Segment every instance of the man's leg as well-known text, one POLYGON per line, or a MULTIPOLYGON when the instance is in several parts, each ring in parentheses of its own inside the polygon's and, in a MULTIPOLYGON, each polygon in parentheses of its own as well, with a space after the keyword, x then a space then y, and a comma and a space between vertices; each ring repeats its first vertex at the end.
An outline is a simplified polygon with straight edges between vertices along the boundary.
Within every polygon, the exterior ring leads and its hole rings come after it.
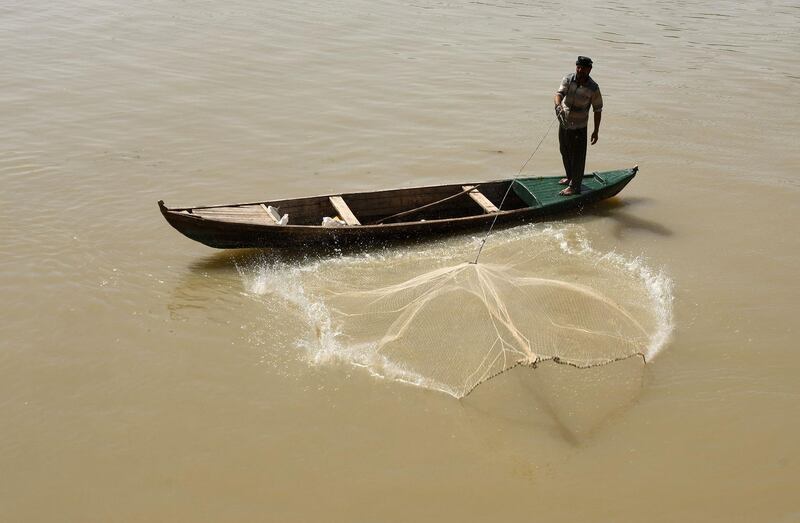
POLYGON ((565 179, 568 181, 563 184, 568 183, 571 175, 571 156, 569 131, 560 126, 559 127, 559 144, 560 152, 565 171, 565 179))
POLYGON ((574 193, 580 192, 585 168, 587 144, 587 128, 583 128, 571 131, 570 164, 569 185, 572 189, 574 193))

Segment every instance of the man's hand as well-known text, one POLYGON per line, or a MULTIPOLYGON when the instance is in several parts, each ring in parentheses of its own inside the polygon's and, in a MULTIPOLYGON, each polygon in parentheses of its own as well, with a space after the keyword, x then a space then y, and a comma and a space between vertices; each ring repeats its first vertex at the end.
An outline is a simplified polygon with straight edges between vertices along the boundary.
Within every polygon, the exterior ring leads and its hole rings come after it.
POLYGON ((597 142, 599 129, 602 116, 602 112, 598 111, 594 111, 594 130, 591 136, 591 144, 593 145, 597 142))
POLYGON ((555 108, 556 117, 559 123, 559 125, 565 129, 567 128, 567 114, 565 108, 561 105, 556 105, 555 108))

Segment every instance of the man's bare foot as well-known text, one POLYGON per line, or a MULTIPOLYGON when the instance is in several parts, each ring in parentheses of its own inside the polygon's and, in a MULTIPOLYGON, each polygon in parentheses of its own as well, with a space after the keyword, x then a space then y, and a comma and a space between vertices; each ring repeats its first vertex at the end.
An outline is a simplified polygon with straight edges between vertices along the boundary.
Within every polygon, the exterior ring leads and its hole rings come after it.
POLYGON ((580 194, 580 191, 576 190, 571 187, 568 187, 559 192, 559 195, 566 196, 576 195, 580 194))
POLYGON ((567 178, 563 178, 557 182, 561 185, 566 185, 569 183, 569 179, 567 178))

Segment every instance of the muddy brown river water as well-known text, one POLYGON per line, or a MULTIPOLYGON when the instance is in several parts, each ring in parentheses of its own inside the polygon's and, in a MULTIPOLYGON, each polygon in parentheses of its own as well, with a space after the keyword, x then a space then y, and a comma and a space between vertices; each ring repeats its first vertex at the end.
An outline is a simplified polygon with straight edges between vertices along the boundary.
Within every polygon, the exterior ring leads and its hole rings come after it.
MULTIPOLYGON (((800 287, 800 130, 796 86, 800 78, 800 7, 794 2, 451 2, 255 2, 81 0, 62 4, 10 1, 0 6, 0 121, 0 289, 0 521, 348 521, 800 521, 797 481, 800 476, 800 356, 795 311, 800 287), (318 302, 303 279, 316 268, 361 267, 376 274, 398 256, 428 260, 474 246, 473 235, 377 252, 282 258, 273 253, 217 252, 182 237, 164 222, 154 203, 218 203, 512 177, 549 127, 553 93, 579 54, 592 56, 605 103, 599 143, 589 148, 587 170, 606 170, 640 165, 641 172, 617 199, 573 218, 500 231, 495 245, 590 245, 595 259, 552 248, 545 262, 558 265, 562 277, 590 272, 597 261, 615 255, 635 269, 638 290, 661 307, 664 341, 647 366, 631 360, 584 371, 551 364, 512 370, 460 400, 426 385, 397 381, 337 354, 318 302)), ((559 174, 560 160, 552 133, 524 171, 529 176, 559 174)))

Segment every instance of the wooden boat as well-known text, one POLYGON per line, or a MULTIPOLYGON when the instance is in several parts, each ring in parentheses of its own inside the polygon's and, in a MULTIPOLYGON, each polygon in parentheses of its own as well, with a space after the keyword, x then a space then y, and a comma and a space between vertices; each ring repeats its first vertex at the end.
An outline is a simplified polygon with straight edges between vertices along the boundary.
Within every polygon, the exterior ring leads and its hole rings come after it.
POLYGON ((466 230, 487 229, 495 219, 498 225, 526 222, 570 211, 615 195, 636 175, 639 166, 628 169, 593 173, 584 177, 581 194, 563 197, 557 193, 565 187, 558 184, 559 176, 501 180, 464 184, 455 184, 366 192, 340 194, 236 204, 169 208, 161 201, 157 202, 162 214, 171 225, 187 237, 214 248, 278 248, 383 244, 412 239, 419 239, 466 230), (341 226, 322 226, 324 217, 336 217, 341 226), (288 214, 288 224, 279 225, 281 214, 288 214), (507 197, 499 209, 505 193, 507 197))

